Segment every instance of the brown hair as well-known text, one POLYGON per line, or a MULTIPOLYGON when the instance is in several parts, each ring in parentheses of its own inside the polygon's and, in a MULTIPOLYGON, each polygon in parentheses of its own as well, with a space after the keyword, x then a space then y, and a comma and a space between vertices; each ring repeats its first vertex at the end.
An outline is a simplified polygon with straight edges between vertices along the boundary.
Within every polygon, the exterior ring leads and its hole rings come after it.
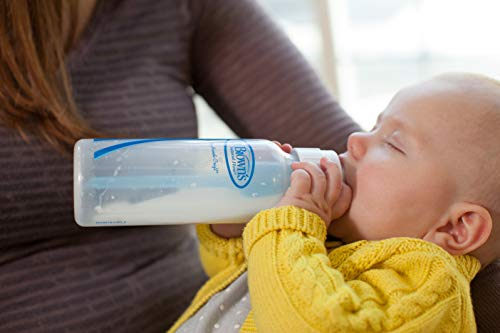
POLYGON ((75 38, 77 19, 78 2, 74 0, 0 0, 0 124, 17 130, 25 141, 29 143, 28 132, 44 140, 63 153, 69 153, 75 141, 82 137, 97 137, 102 136, 88 125, 78 113, 72 95, 72 91, 64 61, 65 55, 75 38))

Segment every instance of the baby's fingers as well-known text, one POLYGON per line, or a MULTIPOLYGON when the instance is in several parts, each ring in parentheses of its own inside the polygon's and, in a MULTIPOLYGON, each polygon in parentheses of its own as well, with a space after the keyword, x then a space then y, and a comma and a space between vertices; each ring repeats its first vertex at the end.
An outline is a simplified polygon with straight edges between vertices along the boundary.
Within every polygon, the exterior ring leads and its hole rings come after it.
POLYGON ((332 213, 332 219, 336 219, 341 217, 348 210, 352 200, 352 191, 350 187, 344 183, 342 181, 341 185, 341 189, 339 198, 337 200, 333 206, 332 213))
POLYGON ((319 165, 309 162, 297 162, 292 164, 292 168, 296 169, 297 168, 301 168, 305 170, 309 174, 311 178, 310 192, 317 202, 318 201, 324 200, 324 197, 327 185, 326 182, 326 176, 324 172, 319 165))
POLYGON ((308 194, 311 190, 311 184, 312 186, 311 178, 307 171, 301 169, 297 169, 292 172, 291 177, 291 182, 290 186, 285 195, 287 196, 300 197, 305 194, 308 194))
POLYGON ((283 144, 279 143, 281 142, 274 140, 272 142, 279 146, 283 151, 287 153, 291 153, 292 149, 293 149, 291 145, 287 143, 283 144))
POLYGON ((331 205, 335 204, 340 195, 342 188, 342 174, 340 168, 335 163, 331 161, 326 159, 321 159, 321 166, 326 170, 327 184, 326 194, 325 197, 328 204, 331 205))

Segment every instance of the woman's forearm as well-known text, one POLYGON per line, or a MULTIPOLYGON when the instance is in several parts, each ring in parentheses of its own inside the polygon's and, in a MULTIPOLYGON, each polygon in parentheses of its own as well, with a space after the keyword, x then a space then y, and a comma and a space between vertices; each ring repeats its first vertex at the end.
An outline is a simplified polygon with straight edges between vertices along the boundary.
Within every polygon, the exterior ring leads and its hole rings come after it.
POLYGON ((241 237, 244 228, 246 224, 213 224, 211 225, 210 225, 212 232, 221 237, 228 238, 234 238, 241 237))

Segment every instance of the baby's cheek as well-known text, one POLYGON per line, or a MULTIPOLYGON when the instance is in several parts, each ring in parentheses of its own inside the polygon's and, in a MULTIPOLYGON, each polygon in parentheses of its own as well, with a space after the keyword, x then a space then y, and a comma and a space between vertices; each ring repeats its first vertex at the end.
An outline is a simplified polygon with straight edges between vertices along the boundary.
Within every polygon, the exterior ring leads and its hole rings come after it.
MULTIPOLYGON (((402 180, 394 173, 388 172, 388 170, 382 166, 372 165, 368 165, 359 170, 356 183, 357 187, 357 192, 366 200, 377 205, 381 202, 387 201, 388 197, 401 190, 399 186, 402 180)), ((368 202, 364 204, 368 206, 368 202)))
POLYGON ((381 168, 367 166, 360 172, 356 182, 356 189, 351 206, 351 216, 357 227, 361 235, 365 239, 376 239, 384 235, 378 233, 384 233, 386 225, 380 224, 390 224, 392 219, 392 214, 397 214, 401 206, 402 202, 401 198, 407 195, 403 193, 402 188, 397 184, 402 181, 396 177, 392 177, 386 173, 381 168))
POLYGON ((389 164, 383 165, 367 165, 362 171, 357 179, 358 189, 359 209, 364 210, 364 217, 371 220, 378 221, 377 224, 384 223, 386 227, 397 227, 397 220, 414 217, 414 215, 430 204, 434 199, 433 193, 438 193, 433 185, 429 185, 416 171, 403 170, 395 167, 391 169, 389 164))

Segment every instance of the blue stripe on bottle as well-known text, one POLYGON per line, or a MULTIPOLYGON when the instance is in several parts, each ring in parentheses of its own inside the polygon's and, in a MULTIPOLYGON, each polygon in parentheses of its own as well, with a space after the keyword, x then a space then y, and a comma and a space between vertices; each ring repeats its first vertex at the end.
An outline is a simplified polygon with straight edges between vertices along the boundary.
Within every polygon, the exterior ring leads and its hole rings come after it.
MULTIPOLYGON (((103 148, 94 152, 94 159, 97 159, 116 150, 129 146, 145 143, 151 142, 164 141, 184 141, 189 140, 204 141, 208 141, 231 140, 229 139, 207 139, 185 138, 157 138, 155 139, 140 139, 132 141, 128 141, 126 142, 114 145, 103 148)), ((120 140, 125 140, 122 139, 98 138, 92 140, 95 142, 103 141, 120 140)))

